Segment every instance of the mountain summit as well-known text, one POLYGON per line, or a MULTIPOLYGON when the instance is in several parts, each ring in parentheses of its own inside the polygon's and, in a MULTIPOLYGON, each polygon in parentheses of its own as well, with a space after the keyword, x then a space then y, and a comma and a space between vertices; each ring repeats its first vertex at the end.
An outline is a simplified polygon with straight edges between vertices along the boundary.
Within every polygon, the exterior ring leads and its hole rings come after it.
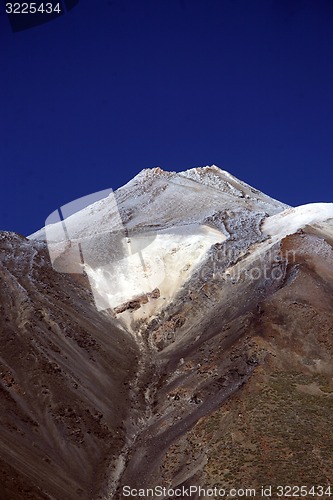
POLYGON ((158 168, 144 170, 122 188, 33 234, 30 239, 47 241, 55 269, 65 272, 87 273, 98 309, 112 309, 128 328, 137 329, 137 322, 150 321, 176 297, 193 276, 206 266, 209 260, 214 262, 214 271, 228 268, 228 276, 232 275, 234 267, 242 262, 249 267, 252 256, 267 253, 279 240, 311 223, 323 221, 333 216, 333 204, 312 204, 294 209, 280 203, 213 165, 202 168, 195 168, 179 173, 164 171, 158 168))
POLYGON ((27 239, 12 233, 0 232, 0 329, 2 345, 0 369, 0 498, 20 500, 33 499, 85 500, 133 498, 150 488, 158 498, 171 499, 176 488, 191 492, 192 499, 200 498, 199 489, 219 487, 219 495, 227 497, 232 488, 253 488, 259 495, 262 485, 271 485, 276 495, 278 485, 298 484, 316 488, 333 484, 332 436, 333 384, 333 204, 316 203, 293 208, 273 199, 214 166, 173 173, 156 168, 144 170, 119 190, 70 204, 49 218, 45 227, 27 239), (161 496, 157 488, 166 488, 161 496))

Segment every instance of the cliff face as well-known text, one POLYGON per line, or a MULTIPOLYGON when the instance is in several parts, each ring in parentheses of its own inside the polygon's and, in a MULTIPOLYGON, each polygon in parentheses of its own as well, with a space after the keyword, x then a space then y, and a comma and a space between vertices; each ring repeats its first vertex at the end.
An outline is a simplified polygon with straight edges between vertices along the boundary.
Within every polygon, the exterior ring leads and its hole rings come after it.
POLYGON ((332 247, 318 235, 302 233, 287 237, 282 242, 282 255, 293 250, 294 260, 286 264, 284 276, 278 286, 271 287, 259 282, 260 295, 255 296, 255 287, 245 310, 246 295, 236 293, 228 310, 234 307, 235 316, 216 307, 209 321, 197 330, 201 335, 196 349, 183 351, 184 360, 178 377, 167 375, 164 388, 171 382, 173 393, 181 396, 170 404, 174 407, 188 405, 194 395, 203 402, 196 406, 205 412, 191 429, 180 435, 169 445, 158 472, 166 484, 185 485, 198 484, 212 487, 217 484, 226 488, 247 486, 258 489, 263 485, 303 484, 307 485, 332 484, 333 463, 331 450, 333 445, 332 422, 333 396, 333 312, 332 247), (184 395, 184 379, 189 382, 193 376, 193 384, 184 395), (229 389, 229 396, 221 404, 221 400, 229 389))
POLYGON ((129 383, 136 374, 138 359, 138 348, 132 336, 119 328, 107 313, 97 313, 89 289, 83 279, 55 272, 50 265, 48 253, 44 244, 33 243, 14 234, 1 233, 0 242, 1 365, 0 372, 0 388, 1 394, 0 417, 1 479, 0 486, 1 498, 16 499, 39 498, 94 498, 104 478, 105 467, 112 456, 120 453, 127 431, 124 425, 129 413, 129 383))
MULTIPOLYGON (((141 174, 115 194, 127 242, 147 231, 155 219, 154 252, 144 254, 144 245, 136 247, 147 257, 142 267, 142 293, 135 295, 129 280, 120 297, 128 299, 114 308, 96 309, 92 274, 56 273, 51 264, 43 230, 30 241, 12 233, 0 233, 0 326, 1 342, 0 497, 6 499, 48 498, 63 499, 124 498, 123 486, 135 488, 190 485, 257 488, 266 484, 332 484, 333 336, 333 211, 330 203, 291 210, 215 168, 190 170, 178 177, 160 170, 141 174), (148 255, 155 256, 160 244, 156 270, 163 270, 158 287, 147 289, 148 255), (167 194, 175 195, 185 193, 177 207, 167 204, 167 194)), ((101 230, 87 237, 91 249, 96 241, 103 250, 103 267, 112 253, 101 230)), ((83 244, 90 219, 77 215, 72 227, 86 228, 73 239, 83 244)), ((122 273, 136 271, 136 285, 141 282, 138 265, 132 263, 121 268, 122 273)), ((101 203, 89 209, 96 228, 96 210, 105 211, 101 203)), ((67 248, 56 257, 71 261, 67 248)), ((104 280, 115 291, 115 282, 104 280)), ((118 257, 111 262, 117 268, 118 257)))

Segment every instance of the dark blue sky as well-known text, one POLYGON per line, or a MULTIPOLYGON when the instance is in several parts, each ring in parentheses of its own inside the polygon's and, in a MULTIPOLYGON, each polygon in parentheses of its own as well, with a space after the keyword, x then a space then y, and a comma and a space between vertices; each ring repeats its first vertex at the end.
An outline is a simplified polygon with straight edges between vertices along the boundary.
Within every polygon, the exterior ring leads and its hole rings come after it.
POLYGON ((75 8, 55 21, 21 32, 13 33, 0 3, 0 144, 1 192, 0 229, 12 230, 27 235, 41 227, 49 214, 58 207, 77 198, 102 189, 119 187, 144 168, 156 166, 175 171, 214 163, 272 196, 292 205, 320 201, 333 201, 333 0, 81 0, 75 8))

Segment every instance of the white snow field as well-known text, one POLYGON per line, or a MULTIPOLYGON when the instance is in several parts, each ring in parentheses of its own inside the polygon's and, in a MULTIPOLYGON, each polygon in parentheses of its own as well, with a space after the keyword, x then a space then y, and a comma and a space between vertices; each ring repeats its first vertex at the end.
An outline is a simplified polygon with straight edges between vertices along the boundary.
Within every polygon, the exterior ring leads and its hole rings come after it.
MULTIPOLYGON (((120 305, 144 294, 151 293, 155 288, 159 290, 159 302, 171 299, 190 277, 194 269, 200 262, 214 243, 226 241, 226 237, 222 232, 204 225, 177 226, 172 232, 168 230, 160 230, 152 242, 138 251, 132 252, 132 245, 135 245, 135 238, 129 238, 126 244, 128 248, 124 251, 124 259, 111 261, 102 267, 85 266, 94 293, 97 309, 115 308, 120 305)), ((149 305, 144 308, 149 310, 149 305)))
POLYGON ((294 233, 308 225, 323 222, 333 218, 333 203, 314 203, 303 205, 293 208, 289 208, 278 214, 269 217, 264 220, 262 227, 263 234, 282 239, 286 236, 294 233))

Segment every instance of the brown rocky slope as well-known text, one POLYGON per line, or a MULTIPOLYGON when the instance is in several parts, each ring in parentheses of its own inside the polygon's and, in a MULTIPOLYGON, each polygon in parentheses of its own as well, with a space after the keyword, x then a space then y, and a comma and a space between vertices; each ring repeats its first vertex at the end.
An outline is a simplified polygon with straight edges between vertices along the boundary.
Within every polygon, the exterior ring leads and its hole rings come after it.
POLYGON ((0 427, 1 477, 0 497, 4 499, 48 498, 65 499, 124 498, 121 486, 141 487, 193 485, 258 488, 266 484, 332 484, 333 346, 333 244, 313 227, 283 239, 279 263, 266 261, 267 269, 282 268, 279 279, 263 277, 255 281, 221 282, 217 276, 184 290, 158 320, 147 328, 140 343, 122 329, 111 314, 96 311, 85 279, 52 271, 45 246, 9 233, 1 234, 1 423, 0 427), (293 251, 291 262, 285 258, 293 251))

